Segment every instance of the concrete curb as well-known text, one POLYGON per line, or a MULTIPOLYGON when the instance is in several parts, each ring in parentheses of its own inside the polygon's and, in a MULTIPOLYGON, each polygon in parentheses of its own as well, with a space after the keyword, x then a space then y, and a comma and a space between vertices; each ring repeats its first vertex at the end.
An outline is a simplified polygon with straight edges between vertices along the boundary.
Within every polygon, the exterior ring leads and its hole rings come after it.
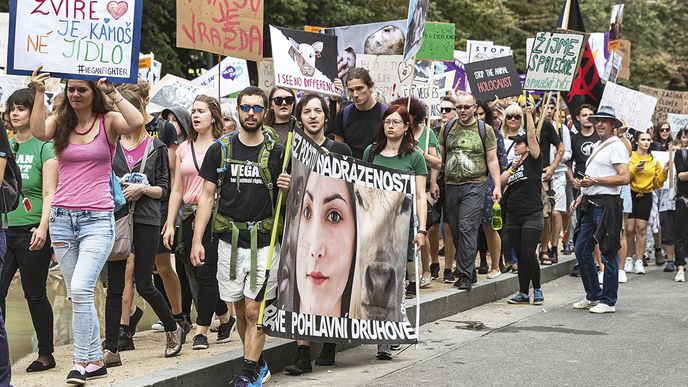
MULTIPOLYGON (((114 384, 115 387, 134 386, 227 386, 232 377, 240 372, 243 358, 243 350, 239 348, 211 357, 182 364, 176 367, 162 370, 146 375, 114 384)), ((420 296, 423 313, 419 316, 421 325, 509 296, 518 290, 518 277, 514 274, 505 274, 494 280, 481 281, 475 285, 471 291, 458 291, 454 288, 445 289, 420 296)), ((270 338, 266 343, 263 354, 272 372, 278 372, 291 363, 297 354, 297 348, 293 340, 270 338)), ((574 256, 562 256, 559 264, 548 266, 541 266, 541 283, 549 282, 569 274, 575 263, 574 256)), ((416 303, 407 307, 409 321, 415 321, 416 303)), ((314 342, 310 355, 317 357, 321 347, 314 342)), ((348 349, 357 345, 338 345, 338 349, 348 349)))

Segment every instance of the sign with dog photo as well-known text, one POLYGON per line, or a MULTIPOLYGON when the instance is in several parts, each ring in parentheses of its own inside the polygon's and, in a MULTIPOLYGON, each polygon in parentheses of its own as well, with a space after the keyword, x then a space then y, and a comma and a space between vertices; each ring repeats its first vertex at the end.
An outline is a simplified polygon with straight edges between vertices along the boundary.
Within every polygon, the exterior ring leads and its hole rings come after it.
POLYGON ((270 25, 270 32, 271 44, 275 74, 275 85, 294 89, 315 92, 335 96, 339 95, 335 88, 333 80, 337 77, 337 37, 328 35, 311 33, 298 30, 277 27, 270 25))
POLYGON ((295 128, 292 144, 292 164, 291 185, 287 200, 283 239, 278 267, 272 269, 278 272, 279 295, 277 301, 265 309, 263 328, 270 336, 313 341, 378 344, 418 343, 418 315, 415 324, 410 323, 406 313, 404 284, 415 199, 415 176, 408 173, 372 165, 353 158, 327 153, 300 130, 295 128))

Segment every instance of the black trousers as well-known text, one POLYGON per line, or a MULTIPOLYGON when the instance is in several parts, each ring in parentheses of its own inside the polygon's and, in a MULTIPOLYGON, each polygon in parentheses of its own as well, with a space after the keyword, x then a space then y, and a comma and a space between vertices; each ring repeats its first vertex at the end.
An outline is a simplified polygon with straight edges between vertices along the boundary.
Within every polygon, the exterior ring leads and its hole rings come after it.
POLYGON ((516 253, 518 261, 518 274, 520 293, 529 294, 529 286, 532 281, 533 289, 540 289, 540 269, 536 251, 543 228, 544 218, 541 210, 533 213, 525 216, 517 216, 510 214, 507 217, 507 231, 512 246, 516 253))
POLYGON ((675 245, 675 264, 678 266, 686 266, 686 250, 688 247, 688 207, 684 201, 678 194, 676 198, 675 211, 674 235, 675 245))
POLYGON ((51 355, 54 351, 53 338, 53 312, 46 291, 46 282, 52 251, 49 235, 47 235, 45 244, 42 249, 35 251, 28 251, 32 235, 31 228, 39 226, 9 227, 6 232, 7 252, 5 258, 5 264, 0 275, 0 308, 2 308, 3 316, 6 316, 6 298, 14 275, 19 270, 22 287, 37 338, 39 356, 51 355))

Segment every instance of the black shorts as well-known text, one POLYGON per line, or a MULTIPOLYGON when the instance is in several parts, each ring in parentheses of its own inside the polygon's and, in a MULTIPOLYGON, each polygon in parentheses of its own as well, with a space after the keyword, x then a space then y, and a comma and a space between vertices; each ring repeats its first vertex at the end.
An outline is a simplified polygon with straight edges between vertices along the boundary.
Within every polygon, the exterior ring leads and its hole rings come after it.
POLYGON ((637 219, 641 220, 648 221, 651 214, 652 207, 653 203, 652 198, 652 193, 644 194, 642 196, 638 196, 638 193, 631 191, 632 203, 632 211, 627 218, 632 219, 637 219))
POLYGON ((675 232, 674 230, 675 220, 675 210, 671 210, 667 211, 659 212, 661 235, 661 241, 662 245, 675 245, 675 240, 674 236, 675 232))

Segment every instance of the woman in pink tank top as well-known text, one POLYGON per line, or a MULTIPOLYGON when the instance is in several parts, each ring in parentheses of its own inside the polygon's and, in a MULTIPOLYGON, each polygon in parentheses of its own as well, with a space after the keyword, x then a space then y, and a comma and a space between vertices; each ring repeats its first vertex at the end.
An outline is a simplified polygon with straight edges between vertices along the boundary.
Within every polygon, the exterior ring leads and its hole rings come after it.
POLYGON ((65 91, 66 100, 58 109, 56 115, 45 118, 45 81, 50 78, 49 74, 40 72, 42 65, 34 71, 31 81, 36 92, 31 119, 31 129, 34 136, 43 141, 53 140, 55 153, 58 159, 58 186, 52 202, 49 229, 53 248, 60 265, 72 306, 73 357, 74 366, 67 376, 67 384, 85 385, 86 379, 107 376, 100 344, 98 316, 94 304, 93 295, 98 276, 111 251, 115 236, 113 211, 114 205, 109 185, 113 152, 118 135, 134 132, 143 125, 143 115, 127 101, 103 78, 97 82, 78 80, 67 80, 65 91), (120 112, 114 111, 115 105, 120 112))

